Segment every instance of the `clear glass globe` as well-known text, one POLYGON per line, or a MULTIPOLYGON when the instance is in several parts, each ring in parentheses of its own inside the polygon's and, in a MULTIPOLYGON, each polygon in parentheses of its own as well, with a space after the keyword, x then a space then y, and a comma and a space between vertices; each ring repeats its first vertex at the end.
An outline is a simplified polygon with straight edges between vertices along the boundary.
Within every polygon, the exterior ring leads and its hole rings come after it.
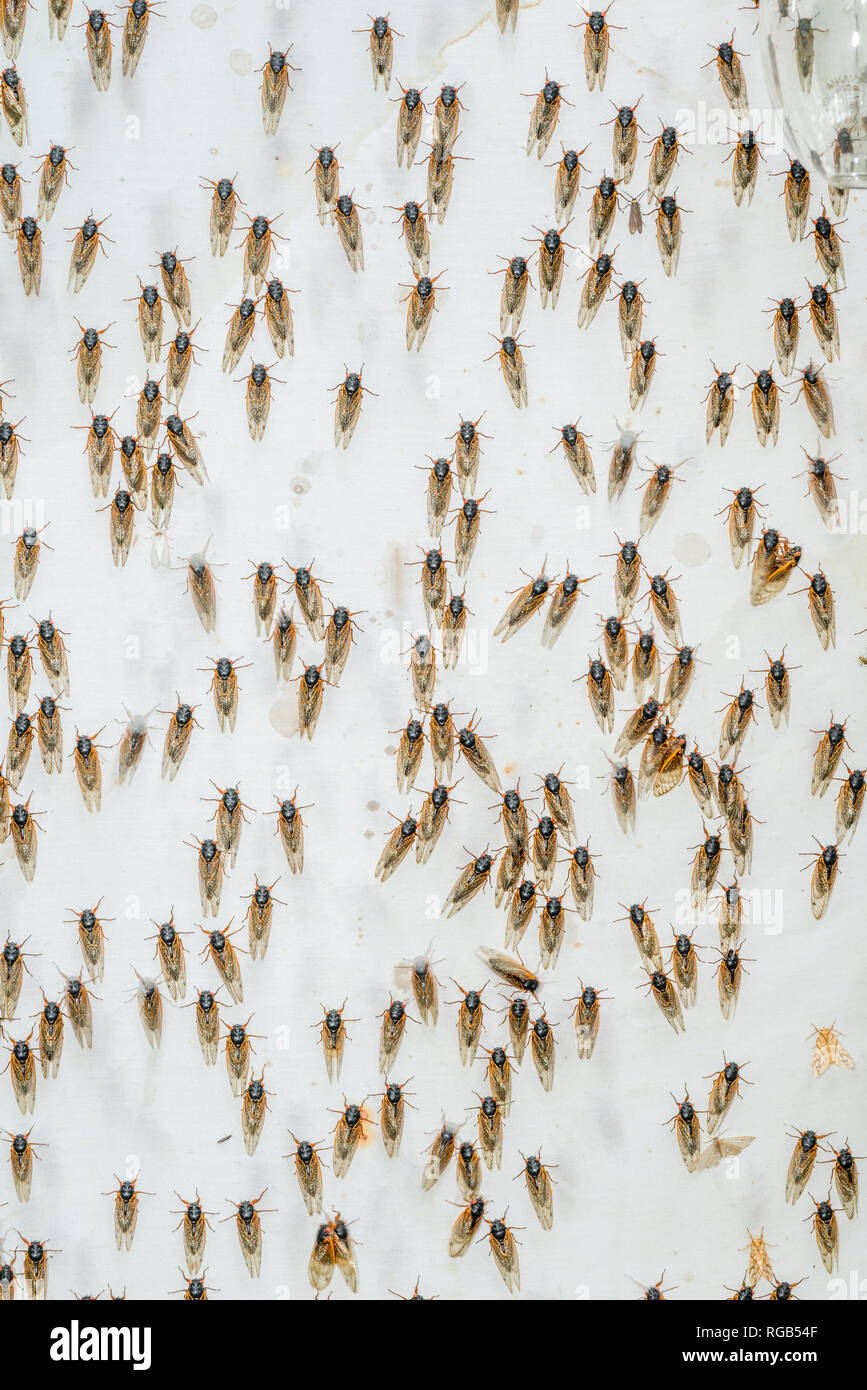
POLYGON ((867 0, 760 0, 760 26, 762 54, 771 95, 779 107, 790 154, 823 175, 830 184, 843 188, 867 186, 867 0))

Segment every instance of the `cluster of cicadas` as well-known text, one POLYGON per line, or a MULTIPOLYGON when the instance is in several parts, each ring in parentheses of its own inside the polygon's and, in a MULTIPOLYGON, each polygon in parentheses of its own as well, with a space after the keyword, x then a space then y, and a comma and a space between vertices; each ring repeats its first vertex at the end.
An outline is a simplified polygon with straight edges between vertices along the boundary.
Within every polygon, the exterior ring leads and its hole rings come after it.
MULTIPOLYGON (((39 161, 41 167, 37 214, 22 216, 22 181, 15 164, 5 163, 0 171, 0 215, 7 233, 16 239, 20 271, 26 294, 39 294, 43 259, 42 223, 50 221, 71 166, 65 147, 54 145, 39 161)), ((20 149, 29 138, 29 114, 24 85, 15 65, 25 34, 28 9, 34 8, 28 0, 4 0, 0 8, 0 35, 9 65, 0 74, 0 105, 12 138, 20 149)), ((102 10, 88 7, 84 24, 85 44, 95 89, 106 93, 111 82, 113 51, 111 29, 119 26, 102 10)), ((123 76, 133 77, 146 42, 151 13, 159 13, 159 5, 150 0, 129 0, 122 25, 121 50, 123 76)), ((106 235, 91 213, 75 231, 69 274, 69 286, 76 294, 87 280, 106 235)), ((50 35, 63 40, 73 8, 73 0, 47 0, 50 35)))

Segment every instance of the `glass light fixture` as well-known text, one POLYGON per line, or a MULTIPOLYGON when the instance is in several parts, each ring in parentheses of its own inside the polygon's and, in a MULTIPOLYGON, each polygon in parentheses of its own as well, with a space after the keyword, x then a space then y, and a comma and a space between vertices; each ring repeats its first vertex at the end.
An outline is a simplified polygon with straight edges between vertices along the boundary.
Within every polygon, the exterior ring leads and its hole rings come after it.
POLYGON ((823 175, 830 185, 840 188, 867 187, 867 0, 760 0, 760 27, 763 59, 771 94, 779 108, 790 154, 823 175))

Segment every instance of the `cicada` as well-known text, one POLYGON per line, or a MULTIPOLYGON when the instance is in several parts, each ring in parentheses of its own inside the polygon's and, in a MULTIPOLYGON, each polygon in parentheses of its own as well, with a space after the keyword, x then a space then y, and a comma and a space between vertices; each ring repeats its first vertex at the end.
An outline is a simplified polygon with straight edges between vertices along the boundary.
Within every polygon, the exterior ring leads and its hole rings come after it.
POLYGON ((546 74, 546 80, 536 99, 530 122, 527 143, 527 154, 530 155, 536 146, 538 159, 542 158, 548 147, 559 117, 562 97, 560 84, 546 74))
POLYGON ((39 1155, 35 1153, 35 1149, 44 1146, 30 1140, 32 1128, 25 1133, 16 1133, 6 1132, 10 1143, 10 1164, 16 1195, 19 1202, 24 1203, 30 1201, 34 1159, 38 1159, 39 1155))
POLYGON ((334 147, 324 146, 316 151, 315 159, 306 171, 314 170, 314 191, 320 225, 324 225, 326 217, 330 216, 333 224, 336 214, 336 203, 339 192, 339 166, 334 147))
POLYGON ((265 321, 275 350, 281 359, 287 351, 290 356, 294 356, 294 321, 289 296, 293 292, 285 287, 279 278, 275 277, 268 281, 263 299, 265 321))
POLYGON ((832 296, 833 292, 828 290, 827 285, 810 285, 811 296, 809 302, 810 317, 818 343, 829 363, 840 356, 838 319, 832 296))
POLYGON ((408 352, 414 348, 420 351, 425 339, 436 306, 437 282, 439 276, 431 277, 422 274, 411 289, 409 295, 404 298, 407 303, 406 324, 406 344, 408 352))
POLYGON ((201 1273, 208 1229, 210 1225, 206 1216, 214 1214, 203 1210, 197 1190, 194 1200, 189 1202, 176 1192, 175 1196, 182 1202, 183 1212, 173 1214, 181 1214, 181 1221, 176 1229, 183 1228, 183 1236, 184 1256, 193 1277, 201 1273))
POLYGON ((731 1106, 738 1095, 740 1082, 747 1080, 741 1076, 743 1068, 747 1063, 728 1062, 724 1056, 724 1068, 714 1077, 708 1100, 706 1128, 709 1136, 713 1136, 725 1119, 731 1106))
POLYGON ((554 195, 554 212, 557 220, 570 219, 579 189, 582 170, 581 159, 587 147, 579 151, 564 148, 562 158, 557 164, 554 195))
POLYGON ((806 229, 809 209, 811 182, 809 172, 797 158, 790 162, 790 168, 783 172, 785 183, 783 193, 787 224, 791 240, 795 242, 803 240, 806 229))
POLYGON ((10 711, 14 720, 24 713, 29 697, 33 669, 31 651, 26 638, 20 634, 15 634, 9 639, 7 653, 7 675, 10 711))
POLYGON ((592 918, 596 872, 587 844, 576 847, 570 858, 569 881, 577 913, 585 922, 592 918))
POLYGON ((21 180, 17 173, 17 166, 7 162, 0 167, 0 218, 8 236, 16 237, 22 213, 21 188, 21 180))
POLYGON ((505 942, 506 947, 517 948, 533 916, 537 898, 537 884, 525 878, 512 893, 507 915, 505 942))
POLYGON ((409 200, 402 207, 393 209, 401 213, 399 220, 413 273, 417 276, 427 275, 429 271, 430 253, 430 239, 426 217, 419 203, 409 200))
POLYGON ((691 1008, 695 1004, 698 976, 698 963, 699 959, 690 935, 682 933, 675 934, 671 954, 671 972, 684 1008, 691 1008))
POLYGON ((217 807, 214 818, 216 822, 215 836, 217 845, 222 853, 228 856, 230 867, 234 867, 240 843, 242 827, 246 821, 245 810, 251 809, 242 803, 236 786, 222 789, 212 782, 214 789, 218 792, 217 807))
POLYGON ((610 673, 598 654, 596 658, 591 660, 586 679, 588 697, 593 714, 602 732, 609 733, 613 732, 614 716, 614 691, 610 673))
POLYGON ((361 206, 354 203, 350 195, 344 194, 337 197, 334 207, 337 229, 340 241, 352 271, 364 270, 362 227, 358 213, 361 206))
POLYGON ((444 1173, 450 1162, 453 1155, 458 1127, 444 1119, 440 1131, 436 1134, 428 1151, 427 1160, 422 1175, 421 1183, 423 1190, 430 1190, 444 1173))
MULTIPOLYGON (((421 132, 422 117, 426 110, 418 89, 412 87, 404 89, 401 85, 402 97, 398 99, 399 108, 396 137, 397 158, 398 168, 405 163, 407 168, 411 167, 417 150, 421 132)), ((437 163, 443 162, 437 158, 437 163)))
POLYGON ((844 279, 843 259, 840 245, 841 239, 836 232, 835 227, 828 218, 823 204, 819 218, 813 220, 813 237, 817 258, 832 290, 836 290, 843 287, 844 279))
POLYGON ((207 917, 209 914, 215 917, 218 913, 223 884, 223 875, 222 854, 214 840, 207 838, 201 841, 195 841, 190 847, 197 849, 198 880, 203 914, 207 917))
POLYGON ((323 1009, 323 1017, 321 1024, 313 1025, 319 1028, 320 1040, 329 1081, 339 1080, 347 1037, 345 1022, 342 1015, 348 1001, 344 1000, 340 1008, 323 1009))
POLYGON ((457 749, 473 772, 497 794, 501 793, 501 781, 491 754, 477 730, 477 722, 474 717, 467 726, 458 732, 457 749))
POLYGON ((156 979, 141 976, 138 971, 134 971, 139 982, 136 992, 139 1014, 149 1044, 155 1048, 159 1047, 162 1033, 163 1013, 162 997, 156 979))
POLYGON ((543 1231, 552 1229, 554 1220, 552 1181, 548 1167, 542 1161, 540 1155, 522 1156, 524 1163, 523 1173, 528 1194, 543 1231))
POLYGON ((197 1034, 204 1059, 206 1065, 215 1065, 220 1033, 220 1024, 218 1004, 214 992, 207 990, 197 991, 197 998, 195 1002, 197 1034))
POLYGON ((735 205, 740 206, 746 194, 748 206, 752 201, 756 183, 759 159, 763 157, 753 129, 747 129, 739 134, 728 157, 733 159, 731 177, 731 182, 735 205))
POLYGON ((644 340, 633 354, 629 380, 630 404, 632 410, 643 407, 655 373, 658 353, 654 340, 644 340))
POLYGON ((721 448, 725 444, 733 418, 735 395, 735 386, 733 375, 736 367, 730 372, 725 370, 721 372, 714 366, 715 377, 706 395, 707 406, 706 423, 706 440, 708 444, 715 431, 719 429, 719 437, 721 448))
POLYGON ((31 882, 35 875, 38 845, 37 829, 42 829, 29 809, 30 797, 26 802, 17 804, 12 807, 9 819, 9 833, 12 839, 13 848, 22 873, 26 881, 31 882))
POLYGON ((516 591, 512 591, 515 595, 494 630, 494 636, 501 636, 504 642, 508 640, 533 617, 543 604, 548 593, 551 581, 543 572, 534 578, 528 575, 528 583, 516 591))
POLYGON ((496 335, 492 335, 499 344, 499 348, 487 360, 498 359, 502 375, 514 405, 519 408, 528 404, 526 367, 523 356, 522 346, 515 337, 508 335, 501 339, 496 339, 496 335))
POLYGON ((295 800, 298 790, 297 786, 292 797, 282 800, 278 799, 277 815, 278 819, 277 829, 290 871, 295 874, 303 871, 304 857, 304 824, 300 812, 308 807, 298 807, 295 800))
POLYGON ((344 1101, 344 1110, 340 1114, 334 1133, 333 1154, 333 1167, 335 1178, 340 1179, 348 1172, 359 1145, 360 1140, 365 1137, 364 1126, 370 1119, 363 1107, 344 1101))
POLYGON ((186 957, 181 936, 174 924, 173 914, 170 914, 169 920, 160 924, 153 922, 158 928, 156 935, 157 945, 157 957, 159 961, 163 978, 173 999, 183 999, 186 991, 186 957))
POLYGON ((192 337, 199 325, 192 328, 179 330, 169 345, 165 382, 166 396, 175 406, 179 405, 190 376, 191 367, 194 361, 199 361, 195 357, 195 347, 192 337))
MULTIPOLYGON (((538 257, 541 301, 543 310, 550 303, 552 309, 556 309, 561 287, 565 263, 565 243, 562 239, 562 233, 566 227, 559 228, 550 228, 542 234, 539 246, 538 257)), ((517 329, 517 323, 513 323, 513 329, 517 329)), ((501 324, 503 316, 501 307, 501 324)))
POLYGON ((438 162, 442 162, 450 156, 459 132, 459 114, 462 108, 458 93, 461 88, 444 83, 434 105, 432 155, 438 162))
MULTIPOLYGON (((267 1191, 266 1187, 255 1199, 245 1200, 236 1204, 236 1212, 223 1220, 235 1220, 240 1248, 251 1277, 259 1277, 261 1273, 261 1264, 263 1245, 263 1236, 258 1205, 267 1191)), ((262 1209, 263 1213, 270 1209, 262 1209)))
POLYGON ((812 914, 817 921, 821 919, 829 903, 839 866, 839 857, 837 845, 833 844, 823 845, 819 844, 819 855, 810 855, 813 861, 810 890, 812 914))
POLYGON ((812 498, 823 521, 828 528, 834 530, 839 521, 838 498, 836 484, 836 478, 830 466, 841 456, 838 455, 831 459, 825 459, 819 455, 811 456, 807 450, 802 449, 806 456, 808 465, 806 472, 808 483, 808 491, 806 495, 812 498))
POLYGON ((721 730, 719 744, 719 755, 722 760, 728 756, 736 757, 742 746, 751 723, 755 723, 755 713, 754 692, 742 685, 740 690, 727 707, 721 730))
POLYGON ((290 1135, 296 1146, 294 1158, 296 1175, 303 1200, 308 1213, 312 1215, 322 1211, 323 1178, 321 1161, 318 1155, 316 1143, 303 1139, 299 1141, 290 1130, 290 1135))
MULTIPOLYGON (((460 1258, 465 1254, 482 1219, 487 1202, 482 1197, 467 1195, 467 1205, 462 1207, 452 1226, 449 1239, 449 1255, 453 1258, 460 1258)), ((473 1148, 469 1144, 463 1147, 473 1148)))
POLYGON ((610 29, 618 27, 607 24, 606 17, 611 5, 610 3, 605 10, 584 11, 586 23, 573 26, 584 29, 584 64, 588 90, 593 91, 597 83, 600 91, 604 90, 610 46, 610 29))
POLYGON ((675 126, 666 126, 661 122, 662 128, 660 134, 654 139, 650 159, 647 194, 650 199, 660 203, 676 166, 680 153, 684 148, 679 141, 679 133, 675 126))
POLYGON ((189 282, 184 267, 184 262, 179 259, 176 250, 161 253, 158 261, 165 296, 175 316, 179 328, 189 329, 191 322, 191 303, 189 282))
POLYGON ((397 1157, 403 1133, 406 1101, 404 1095, 404 1088, 407 1083, 400 1084, 387 1081, 380 1108, 380 1129, 386 1154, 391 1158, 397 1157))
POLYGON ((248 925, 251 957, 255 959, 264 957, 267 951, 270 936, 273 907, 274 903, 282 901, 275 898, 272 891, 277 881, 269 885, 261 884, 257 878, 255 889, 250 896, 249 905, 246 916, 248 925))
POLYGON ((660 1011, 675 1032, 686 1031, 679 996, 673 980, 661 969, 648 970, 648 979, 647 984, 660 1011))
POLYGON ((635 827, 636 797, 635 780, 627 762, 614 762, 609 759, 611 770, 609 779, 613 804, 621 830, 626 834, 635 827))
POLYGON ((715 56, 705 66, 715 63, 723 92, 735 115, 739 117, 746 117, 749 111, 749 104, 746 80, 740 60, 742 56, 733 47, 734 33, 730 39, 715 46, 715 56))
POLYGON ((812 576, 808 576, 810 581, 806 590, 798 591, 808 593, 810 615, 817 635, 824 650, 836 646, 836 629, 834 595, 830 584, 820 567, 812 576))
POLYGON ((107 217, 97 221, 91 213, 76 230, 70 261, 68 287, 76 294, 82 289, 94 266, 98 249, 107 256, 103 242, 110 240, 101 230, 107 217))
POLYGON ((591 256, 599 258, 603 251, 611 231, 618 205, 617 198, 618 181, 605 174, 595 188, 589 215, 589 247, 591 256))
POLYGON ((701 1145, 701 1131, 697 1113, 690 1100, 688 1091, 685 1086, 684 1100, 678 1102, 674 1096, 676 1107, 676 1113, 668 1123, 673 1126, 681 1156, 688 1172, 694 1172, 699 1160, 701 1145))
MULTIPOLYGON (((194 708, 178 698, 177 708, 171 714, 164 741, 161 772, 162 777, 168 776, 170 780, 174 780, 188 749, 193 728, 199 724, 194 717, 194 708)), ((169 711, 159 711, 164 714, 169 711)))
POLYGON ((155 285, 145 285, 139 280, 141 292, 139 298, 135 301, 138 305, 138 318, 139 330, 146 362, 158 362, 160 358, 163 326, 162 300, 155 285))
POLYGON ((388 1008, 380 1015, 381 1021, 379 1051, 379 1065, 382 1072, 386 1074, 390 1064, 396 1057, 404 1037, 407 1015, 404 1003, 391 997, 388 1008))
POLYGON ((839 1256, 839 1238, 836 1214, 830 1203, 830 1193, 828 1199, 817 1202, 813 1199, 815 1210, 810 1218, 822 1262, 827 1272, 831 1275, 837 1265, 839 1256))
POLYGON ((644 299, 636 283, 627 279, 621 286, 617 297, 618 307, 618 323, 622 347, 625 361, 630 362, 641 340, 644 299))
POLYGON ((32 294, 39 295, 43 260, 43 249, 42 236, 37 219, 27 216, 20 220, 17 235, 17 248, 19 267, 26 296, 32 294))
POLYGON ((641 98, 634 106, 624 105, 618 108, 615 104, 615 115, 609 123, 613 125, 612 154, 615 181, 627 184, 632 180, 637 154, 639 125, 634 115, 641 98))
MULTIPOLYGON (((241 948, 235 946, 231 938, 236 935, 240 928, 230 933, 231 919, 225 930, 201 928, 207 939, 202 951, 202 956, 208 956, 217 970, 223 983, 236 1003, 243 1002, 243 984, 240 961, 238 955, 241 948)), ((222 871, 221 852, 212 841, 204 841, 203 846, 214 846, 216 853, 216 859, 220 861, 220 876, 222 881, 222 871)), ((219 905, 217 901, 213 906, 213 915, 216 916, 219 905)), ((203 904, 204 916, 208 915, 205 905, 203 904)), ((209 867, 216 861, 212 857, 209 867)), ((200 853, 200 858, 204 859, 204 854, 200 853)))
POLYGON ((585 494, 593 494, 596 490, 596 482, 592 458, 587 443, 587 437, 578 428, 578 421, 574 424, 566 424, 559 428, 560 439, 551 451, 561 447, 580 486, 585 494))
POLYGON ((485 1218, 489 1227, 488 1242, 497 1269, 510 1293, 515 1294, 520 1291, 520 1275, 517 1242, 513 1234, 513 1228, 509 1228, 503 1219, 489 1221, 485 1218))
POLYGON ((559 638, 574 609, 581 587, 588 579, 582 579, 569 571, 567 559, 567 572, 555 589, 552 596, 542 633, 541 642, 543 647, 551 649, 559 638))
POLYGON ((68 169, 72 167, 66 147, 53 143, 42 163, 38 200, 37 215, 39 219, 48 222, 55 212, 63 187, 69 183, 68 169))
POLYGON ((806 1129, 788 1137, 794 1137, 796 1141, 787 1172, 785 1195, 785 1201, 794 1205, 803 1193, 813 1171, 818 1153, 818 1141, 829 1136, 806 1129))
POLYGON ((29 1240, 19 1233, 24 1244, 24 1262, 22 1275, 31 1300, 44 1300, 47 1295, 48 1261, 47 1257, 49 1250, 41 1240, 29 1240))
POLYGON ((754 556, 751 583, 751 603, 756 606, 765 603, 783 591, 800 560, 801 548, 791 543, 773 528, 765 528, 754 556))
POLYGON ((661 263, 667 276, 674 276, 677 272, 682 242, 682 231, 681 210, 674 195, 665 194, 660 201, 656 218, 656 234, 661 263))
POLYGON ((399 33, 390 26, 388 17, 381 16, 374 18, 369 33, 369 47, 375 92, 381 79, 384 89, 388 90, 391 79, 394 49, 393 36, 399 33))
POLYGON ((502 1123, 502 1111, 500 1103, 494 1096, 489 1095, 484 1097, 479 1097, 479 1105, 477 1109, 477 1124, 481 1154, 486 1166, 490 1170, 501 1167, 503 1134, 502 1123))
POLYGON ((836 1188, 846 1214, 851 1221, 858 1211, 859 1179, 856 1158, 851 1152, 847 1142, 840 1150, 831 1149, 834 1154, 834 1179, 836 1188))
POLYGON ((91 909, 85 909, 74 914, 73 920, 77 926, 79 941, 84 962, 92 979, 98 982, 102 980, 104 972, 104 949, 105 937, 103 929, 103 922, 113 920, 97 916, 102 899, 91 909))
POLYGON ((88 18, 85 25, 87 51, 93 80, 97 90, 101 92, 107 91, 110 85, 112 61, 112 47, 109 23, 104 11, 92 8, 88 13, 88 18))
POLYGON ((504 33, 510 21, 513 32, 516 26, 519 6, 519 0, 496 0, 496 17, 500 32, 504 33))
POLYGON ((29 142, 28 119, 28 111, 24 88, 13 62, 0 75, 0 102, 11 136, 20 149, 26 136, 29 142))
POLYGON ((150 14, 157 11, 154 0, 130 0, 125 18, 122 40, 122 71, 124 76, 133 77, 141 57, 147 36, 150 14))
POLYGON ((338 391, 335 403, 334 432, 335 447, 347 449, 351 440, 359 420, 362 406, 363 393, 373 394, 362 383, 363 366, 360 372, 347 371, 344 380, 336 387, 331 389, 338 391))
POLYGON ((693 863, 691 877, 690 900, 693 908, 703 909, 716 880, 719 867, 722 846, 719 834, 709 833, 705 827, 705 842, 697 848, 693 863))
POLYGON ((827 384, 822 375, 822 368, 816 368, 812 362, 803 370, 798 393, 803 395, 809 411, 820 433, 827 439, 835 432, 833 404, 827 384))
POLYGON ((613 253, 601 252, 591 264, 584 277, 578 312, 578 328, 589 328, 610 287, 613 271, 613 253))
POLYGON ((744 959, 737 948, 729 947, 726 951, 721 952, 717 972, 718 995, 723 1019, 733 1018, 738 1001, 742 977, 745 972, 742 963, 744 959))
POLYGON ((798 309, 792 298, 784 298, 777 302, 776 309, 768 311, 774 313, 773 326, 773 337, 775 354, 782 373, 787 376, 792 372, 799 339, 799 326, 798 309))
POLYGON ((581 992, 576 1001, 576 1007, 572 1015, 575 1021, 575 1028, 578 1056, 580 1060, 588 1060, 593 1054, 598 1037, 600 1016, 599 1015, 599 1001, 608 997, 604 995, 594 987, 584 985, 580 980, 581 992))
POLYGON ((297 630, 291 613, 287 613, 282 606, 277 616, 272 637, 272 644, 276 679, 289 680, 294 661, 297 639, 297 630))
POLYGON ((479 432, 477 428, 485 412, 475 420, 462 419, 453 437, 456 441, 454 460, 458 483, 463 495, 468 495, 475 491, 480 455, 480 438, 487 437, 479 432))
MULTIPOLYGON (((608 475, 608 502, 619 500, 623 493, 635 460, 637 443, 640 435, 631 429, 622 429, 617 439, 613 442, 608 475)), ((628 553, 631 558, 623 562, 630 567, 637 560, 638 552, 635 543, 627 542, 628 553)), ((626 618, 629 612, 623 612, 619 615, 626 618)), ((637 592, 637 577, 635 583, 637 592)))
POLYGON ((39 1014, 39 1056, 43 1077, 46 1079, 57 1076, 63 1047, 63 1017, 60 1006, 54 1001, 48 999, 43 990, 43 1006, 39 1014))
POLYGON ((853 837, 859 821, 863 806, 866 777, 863 770, 852 770, 846 767, 847 776, 842 782, 836 805, 836 834, 838 844, 853 837))
MULTIPOLYGON (((197 441, 187 422, 181 419, 179 415, 173 412, 165 420, 167 436, 177 456, 195 482, 202 486, 207 475, 203 457, 197 441)), ((191 557, 191 563, 194 558, 200 569, 204 562, 203 556, 191 557)))
POLYGON ((261 89, 261 104, 263 124, 266 135, 276 135, 280 122, 287 94, 292 90, 289 80, 289 72, 299 71, 288 62, 288 55, 292 50, 293 44, 286 51, 270 50, 269 58, 260 70, 263 74, 261 89))

